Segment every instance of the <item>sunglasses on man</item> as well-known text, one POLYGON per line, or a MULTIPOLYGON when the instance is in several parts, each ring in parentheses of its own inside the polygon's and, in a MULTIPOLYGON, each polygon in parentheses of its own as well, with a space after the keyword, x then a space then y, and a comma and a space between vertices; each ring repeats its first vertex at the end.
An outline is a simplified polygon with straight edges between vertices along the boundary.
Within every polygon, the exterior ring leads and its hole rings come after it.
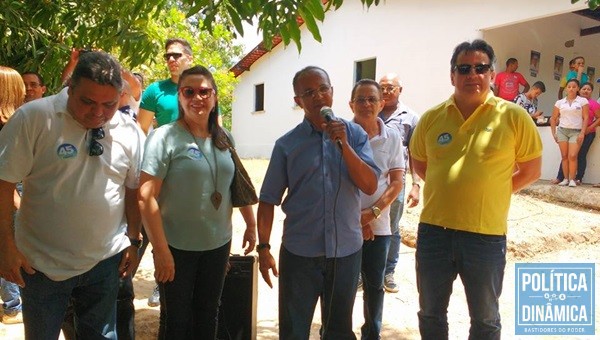
POLYGON ((472 68, 474 69, 476 74, 483 74, 487 72, 491 69, 491 65, 489 64, 481 64, 473 65, 465 64, 461 64, 459 65, 455 65, 454 68, 458 73, 462 75, 466 75, 470 73, 472 68))
POLYGON ((91 138, 89 146, 89 153, 87 153, 91 156, 98 156, 102 155, 104 150, 103 145, 99 142, 97 141, 102 139, 105 137, 105 133, 102 127, 99 128, 97 128, 91 129, 91 138))
POLYGON ((164 55, 164 59, 167 61, 171 59, 172 57, 175 60, 177 60, 183 56, 183 54, 181 53, 165 53, 164 55))

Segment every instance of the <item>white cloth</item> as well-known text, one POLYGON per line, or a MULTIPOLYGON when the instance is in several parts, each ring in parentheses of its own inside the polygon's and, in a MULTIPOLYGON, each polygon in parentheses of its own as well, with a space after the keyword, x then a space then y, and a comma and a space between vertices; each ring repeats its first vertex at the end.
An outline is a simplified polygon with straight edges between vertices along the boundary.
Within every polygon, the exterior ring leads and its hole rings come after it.
MULTIPOLYGON (((374 161, 381 171, 378 181, 377 190, 373 195, 367 195, 361 192, 361 210, 372 207, 379 199, 388 187, 389 183, 389 172, 393 169, 406 169, 400 134, 396 128, 384 124, 383 120, 377 118, 380 129, 380 134, 374 137, 369 140, 373 153, 374 161)), ((380 217, 372 221, 370 225, 374 234, 380 236, 391 235, 390 222, 390 207, 389 205, 384 209, 382 209, 380 217)))
POLYGON ((106 137, 98 141, 105 147, 101 156, 88 156, 88 149, 92 133, 73 119, 66 109, 68 95, 65 89, 61 93, 25 104, 18 110, 0 132, 0 179, 13 183, 23 181, 23 196, 16 220, 16 245, 33 267, 47 275, 52 280, 61 281, 86 272, 99 262, 124 250, 130 243, 125 234, 125 187, 136 189, 138 185, 144 135, 134 121, 117 112, 110 121, 103 126, 106 137))
POLYGON ((559 110, 560 114, 559 119, 559 127, 573 129, 582 129, 583 124, 583 120, 582 109, 584 105, 588 105, 588 100, 582 97, 577 96, 570 105, 566 97, 557 101, 555 105, 559 110))

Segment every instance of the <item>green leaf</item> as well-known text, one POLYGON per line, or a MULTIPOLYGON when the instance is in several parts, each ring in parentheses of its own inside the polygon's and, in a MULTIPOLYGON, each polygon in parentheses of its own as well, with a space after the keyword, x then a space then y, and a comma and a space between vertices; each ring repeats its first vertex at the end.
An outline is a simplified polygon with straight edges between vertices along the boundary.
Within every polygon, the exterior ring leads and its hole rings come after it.
POLYGON ((299 53, 301 50, 301 42, 300 40, 301 36, 301 32, 296 20, 294 20, 289 22, 287 26, 289 30, 291 39, 294 41, 297 46, 299 53))
POLYGON ((325 13, 321 0, 308 0, 306 3, 306 9, 309 10, 316 19, 322 22, 324 20, 325 14, 325 13))
POLYGON ((322 40, 319 29, 314 17, 313 16, 310 12, 306 11, 301 8, 299 8, 299 13, 305 23, 307 28, 311 33, 313 37, 316 41, 321 42, 322 40))
POLYGON ((239 32, 242 36, 244 33, 243 26, 240 17, 236 11, 232 6, 228 5, 227 4, 226 8, 230 18, 232 21, 238 33, 239 32))

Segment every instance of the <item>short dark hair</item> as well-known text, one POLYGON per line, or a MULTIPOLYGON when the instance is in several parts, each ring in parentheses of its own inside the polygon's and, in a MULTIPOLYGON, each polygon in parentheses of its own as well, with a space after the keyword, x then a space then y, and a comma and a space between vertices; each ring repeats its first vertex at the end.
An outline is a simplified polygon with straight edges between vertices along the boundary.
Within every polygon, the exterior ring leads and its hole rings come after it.
POLYGON ((471 42, 466 41, 456 46, 452 55, 451 60, 451 71, 453 71, 456 65, 457 59, 460 53, 465 52, 479 51, 484 53, 488 56, 493 71, 493 66, 496 61, 495 53, 491 45, 490 45, 485 41, 480 39, 476 39, 471 42))
POLYGON ((326 76, 327 82, 331 85, 330 79, 328 74, 325 70, 320 67, 316 66, 307 66, 296 73, 293 78, 293 82, 292 83, 295 94, 298 95, 297 91, 298 79, 302 76, 308 73, 313 72, 321 72, 326 76))
POLYGON ((536 81, 532 86, 532 88, 536 88, 540 89, 543 94, 546 90, 545 84, 541 81, 536 81))
POLYGON ((382 96, 382 92, 380 84, 374 80, 370 79, 362 79, 355 83, 355 84, 352 90, 351 95, 351 100, 354 100, 356 91, 359 86, 373 86, 377 88, 379 94, 379 98, 380 100, 382 96))
POLYGON ((123 88, 123 80, 121 74, 121 67, 119 63, 114 57, 107 53, 102 51, 92 51, 87 53, 80 55, 79 60, 72 74, 70 82, 70 86, 74 88, 79 84, 81 78, 85 78, 102 85, 109 85, 115 87, 120 93, 123 88))
POLYGON ((192 50, 191 46, 187 40, 180 38, 168 38, 165 44, 165 50, 166 50, 173 44, 177 43, 183 46, 183 49, 186 54, 191 56, 192 54, 192 50))
MULTIPOLYGON (((215 98, 216 98, 215 105, 209 114, 208 126, 213 144, 221 150, 227 148, 227 144, 224 143, 225 137, 223 132, 218 123, 219 108, 218 101, 218 90, 216 82, 213 75, 210 70, 205 67, 200 65, 196 65, 188 69, 184 70, 179 78, 178 85, 178 90, 181 86, 183 80, 192 75, 199 75, 205 77, 210 82, 213 89, 215 98)), ((178 120, 184 119, 184 112, 180 102, 178 99, 179 115, 178 120)))
POLYGON ((593 83, 589 82, 587 82, 581 85, 581 89, 582 87, 587 85, 591 87, 592 91, 594 90, 594 86, 593 83))
POLYGON ((21 74, 22 76, 29 75, 33 75, 37 77, 40 84, 40 86, 45 86, 45 85, 44 81, 42 77, 38 72, 32 71, 26 71, 21 74))
POLYGON ((507 59, 506 64, 506 66, 508 66, 512 64, 516 63, 519 61, 515 58, 511 57, 512 58, 507 59))

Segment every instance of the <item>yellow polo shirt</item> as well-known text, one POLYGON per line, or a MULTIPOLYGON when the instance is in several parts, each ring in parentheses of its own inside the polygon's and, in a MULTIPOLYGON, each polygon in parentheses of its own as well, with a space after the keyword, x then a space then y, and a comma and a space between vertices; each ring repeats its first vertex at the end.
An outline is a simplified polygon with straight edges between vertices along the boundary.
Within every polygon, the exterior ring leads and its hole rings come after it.
POLYGON ((431 109, 424 114, 415 128, 410 144, 411 157, 419 161, 427 162, 426 181, 424 192, 424 207, 420 218, 422 222, 459 230, 491 235, 505 235, 507 230, 507 218, 512 191, 512 178, 516 162, 525 162, 542 156, 542 143, 534 122, 523 108, 515 104, 496 97, 490 91, 484 103, 465 121, 455 104, 453 96, 443 103, 431 109))

